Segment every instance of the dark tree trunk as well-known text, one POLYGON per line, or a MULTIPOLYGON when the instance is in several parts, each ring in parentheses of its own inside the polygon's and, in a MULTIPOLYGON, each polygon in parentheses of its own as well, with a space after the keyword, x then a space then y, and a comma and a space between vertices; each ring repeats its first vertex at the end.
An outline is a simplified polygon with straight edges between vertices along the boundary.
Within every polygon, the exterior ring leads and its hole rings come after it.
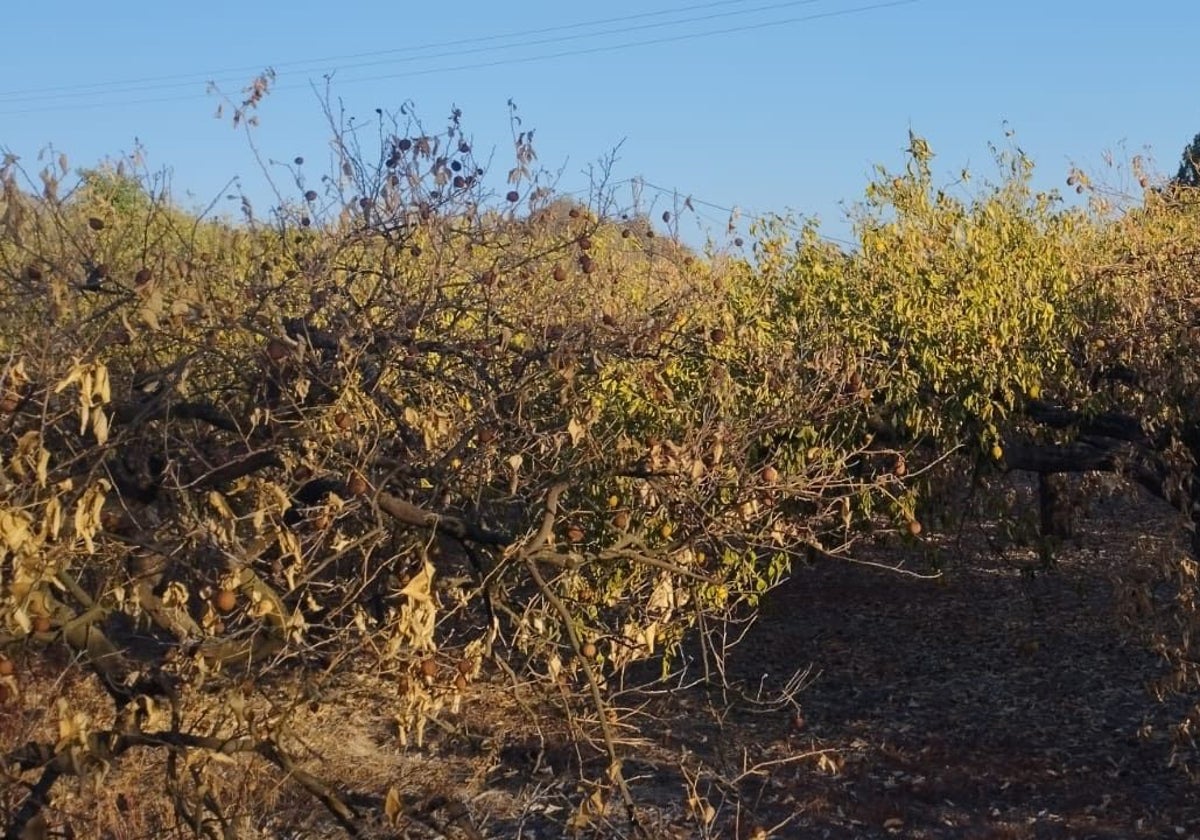
POLYGON ((1074 533, 1073 508, 1069 491, 1069 479, 1062 474, 1039 473, 1040 533, 1042 537, 1061 538, 1071 538, 1074 533))

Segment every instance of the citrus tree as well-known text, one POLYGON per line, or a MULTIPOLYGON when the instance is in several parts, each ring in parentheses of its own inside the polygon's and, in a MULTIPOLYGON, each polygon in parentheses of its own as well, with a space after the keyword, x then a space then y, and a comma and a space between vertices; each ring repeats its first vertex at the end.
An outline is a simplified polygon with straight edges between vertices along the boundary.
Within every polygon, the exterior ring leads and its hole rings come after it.
MULTIPOLYGON (((1021 152, 999 153, 1000 180, 969 191, 970 172, 950 186, 934 183, 929 144, 913 134, 905 168, 896 174, 880 168, 855 213, 858 248, 849 253, 822 242, 811 228, 794 239, 782 225, 766 230, 759 244, 759 269, 783 294, 780 314, 799 325, 810 346, 841 360, 863 409, 851 418, 866 439, 909 450, 911 459, 979 477, 1002 471, 1031 472, 1042 478, 1068 473, 1112 473, 1170 503, 1182 514, 1191 534, 1191 556, 1169 553, 1149 578, 1142 563, 1132 557, 1118 585, 1130 614, 1174 667, 1157 690, 1194 693, 1198 684, 1194 650, 1196 558, 1200 553, 1200 425, 1195 359, 1200 316, 1197 283, 1197 190, 1179 182, 1155 186, 1139 160, 1132 162, 1142 193, 1121 196, 1076 168, 1066 181, 1087 203, 1069 208, 1058 194, 1031 188, 1032 164, 1021 152)), ((901 505, 903 516, 923 507, 935 516, 956 502, 938 494, 936 482, 919 487, 901 505)), ((1194 714, 1179 726, 1179 746, 1193 749, 1194 714)))
POLYGON ((862 469, 861 396, 848 386, 847 358, 810 343, 787 290, 753 264, 732 262, 722 271, 650 230, 604 216, 602 207, 561 202, 544 184, 529 133, 514 129, 513 167, 496 193, 456 113, 436 132, 403 112, 369 153, 345 126, 334 126, 335 169, 313 186, 302 158, 286 166, 289 184, 266 219, 245 202, 239 224, 184 213, 150 189, 137 198, 92 175, 68 189, 65 160, 31 177, 13 157, 4 162, 0 233, 0 455, 0 675, 6 704, 20 704, 28 677, 66 649, 112 702, 108 716, 60 703, 20 733, 27 745, 8 750, 10 836, 41 820, 66 821, 62 776, 95 782, 131 751, 163 752, 164 826, 182 822, 214 835, 258 789, 237 784, 229 766, 265 762, 298 783, 354 834, 372 809, 404 819, 393 791, 346 792, 299 761, 296 716, 309 706, 346 701, 333 687, 346 672, 366 669, 392 682, 398 740, 419 749, 428 723, 461 703, 472 682, 495 669, 539 681, 570 710, 590 704, 612 791, 630 806, 608 697, 613 680, 634 662, 658 659, 669 672, 689 634, 747 618, 802 545, 837 555, 851 545, 865 500, 903 491, 897 471, 862 469))

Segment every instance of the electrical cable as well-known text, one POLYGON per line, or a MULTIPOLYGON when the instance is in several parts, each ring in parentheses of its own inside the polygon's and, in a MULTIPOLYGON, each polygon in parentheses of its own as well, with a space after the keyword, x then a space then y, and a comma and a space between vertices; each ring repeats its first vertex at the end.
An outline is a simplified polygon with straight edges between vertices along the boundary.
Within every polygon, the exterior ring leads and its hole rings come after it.
POLYGON ((175 74, 154 77, 0 92, 0 104, 78 97, 109 93, 135 93, 176 88, 208 83, 217 77, 238 73, 238 82, 246 73, 260 73, 265 65, 277 71, 284 69, 306 72, 327 70, 332 63, 342 70, 392 63, 400 63, 568 41, 689 23, 801 5, 810 5, 824 0, 791 0, 750 8, 604 31, 505 44, 420 56, 411 53, 469 45, 629 21, 731 5, 743 5, 754 0, 722 0, 711 3, 509 33, 452 40, 408 47, 369 51, 314 59, 271 63, 199 73, 175 74), (342 62, 397 54, 406 53, 404 58, 348 64, 342 62))
MULTIPOLYGON (((483 69, 623 50, 638 47, 653 46, 785 26, 798 23, 843 16, 914 4, 921 0, 891 0, 862 6, 714 30, 579 49, 537 55, 407 71, 403 72, 346 79, 340 82, 347 85, 477 69, 483 69)), ((71 106, 56 106, 0 111, 0 116, 11 116, 60 111, 123 107, 171 102, 198 97, 192 96, 172 96, 113 102, 82 103, 71 106)), ((311 85, 288 84, 271 87, 271 92, 294 90, 311 85)))

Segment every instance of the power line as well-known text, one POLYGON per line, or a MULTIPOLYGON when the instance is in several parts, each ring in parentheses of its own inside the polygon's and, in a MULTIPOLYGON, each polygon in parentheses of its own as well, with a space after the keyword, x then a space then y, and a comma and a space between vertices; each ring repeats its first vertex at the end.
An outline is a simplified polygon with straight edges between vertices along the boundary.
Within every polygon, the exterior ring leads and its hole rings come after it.
MULTIPOLYGON (((699 217, 716 226, 727 224, 695 209, 696 205, 724 213, 731 218, 735 216, 751 222, 760 221, 776 221, 788 230, 798 234, 806 230, 801 225, 790 222, 782 215, 766 212, 759 212, 739 207, 730 207, 696 197, 693 193, 674 188, 662 186, 648 181, 642 176, 634 176, 607 183, 609 192, 626 185, 648 190, 663 195, 669 195, 678 202, 682 198, 683 204, 699 217)), ((816 236, 821 240, 857 249, 859 242, 817 232, 816 236)), ((561 196, 585 196, 595 192, 592 186, 561 192, 561 196)), ((683 214, 677 213, 677 218, 683 214)))
MULTIPOLYGON (((628 183, 647 188, 660 194, 668 194, 677 198, 683 196, 686 204, 699 205, 728 214, 731 217, 735 215, 753 221, 762 221, 770 219, 777 219, 788 229, 798 233, 802 232, 803 228, 798 225, 789 223, 781 217, 768 213, 758 213, 741 208, 724 206, 713 202, 697 198, 693 194, 680 191, 676 189, 660 186, 647 181, 643 178, 635 177, 618 182, 615 186, 628 183)), ((818 233, 818 238, 832 242, 857 248, 857 243, 844 239, 818 233)))
MULTIPOLYGON (((552 43, 702 21, 799 5, 809 5, 823 0, 792 0, 768 5, 605 31, 468 49, 415 57, 411 53, 521 38, 684 13, 689 14, 707 9, 743 5, 753 0, 719 0, 719 1, 548 27, 394 48, 267 64, 275 69, 293 69, 300 73, 306 68, 323 69, 332 64, 340 65, 338 69, 350 69, 394 62, 406 62, 552 43), (343 65, 341 62, 395 55, 399 53, 407 54, 404 58, 343 65)), ((238 73, 238 81, 246 74, 261 72, 264 64, 199 73, 174 74, 104 82, 97 82, 0 92, 0 100, 12 103, 94 95, 98 93, 125 93, 177 88, 208 82, 217 77, 238 73)))
MULTIPOLYGON (((329 67, 322 62, 294 62, 298 67, 296 72, 306 72, 303 68, 313 65, 308 72, 337 72, 385 65, 400 64, 529 47, 542 46, 598 37, 627 34, 633 32, 701 22, 728 17, 814 4, 825 0, 789 0, 772 4, 669 21, 585 33, 463 49, 458 49, 421 56, 411 55, 400 58, 379 59, 342 65, 335 68, 329 67)), ((169 82, 97 91, 80 91, 22 96, 8 99, 0 104, 94 97, 99 94, 122 93, 136 93, 194 87, 198 82, 193 80, 184 82, 169 82)), ((205 81, 217 85, 244 82, 244 77, 205 81)), ((362 53, 358 56, 391 55, 401 50, 386 50, 373 53, 362 53)), ((503 36, 490 36, 479 40, 492 40, 503 36)), ((446 45, 469 42, 471 38, 463 42, 450 42, 446 45)), ((260 67, 252 72, 262 72, 260 67)), ((733 0, 734 3, 748 0, 733 0)), ((1 100, 7 95, 0 94, 1 100)))
MULTIPOLYGON (((346 85, 476 69, 484 69, 616 51, 645 46, 653 46, 779 27, 822 19, 839 17, 913 4, 920 0, 892 0, 868 5, 700 32, 632 41, 615 44, 529 56, 422 69, 341 80, 346 85)), ((82 103, 69 107, 73 109, 88 109, 177 102, 182 98, 197 98, 172 96, 117 102, 82 103)), ((1 111, 0 116, 10 116, 66 110, 61 105, 48 107, 1 111)), ((274 92, 298 89, 307 85, 276 85, 274 92)))

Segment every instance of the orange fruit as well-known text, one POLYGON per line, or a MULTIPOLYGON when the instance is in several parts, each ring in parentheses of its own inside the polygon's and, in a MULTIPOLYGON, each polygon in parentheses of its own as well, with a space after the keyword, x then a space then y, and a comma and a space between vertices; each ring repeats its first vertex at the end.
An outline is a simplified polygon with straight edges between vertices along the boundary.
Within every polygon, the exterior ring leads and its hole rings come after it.
POLYGON ((359 472, 356 471, 351 474, 347 484, 348 489, 351 495, 360 497, 367 495, 370 489, 368 482, 359 472))
POLYGON ((222 590, 212 597, 212 605, 218 612, 227 613, 231 611, 235 608, 237 601, 237 596, 235 592, 231 590, 222 590))

